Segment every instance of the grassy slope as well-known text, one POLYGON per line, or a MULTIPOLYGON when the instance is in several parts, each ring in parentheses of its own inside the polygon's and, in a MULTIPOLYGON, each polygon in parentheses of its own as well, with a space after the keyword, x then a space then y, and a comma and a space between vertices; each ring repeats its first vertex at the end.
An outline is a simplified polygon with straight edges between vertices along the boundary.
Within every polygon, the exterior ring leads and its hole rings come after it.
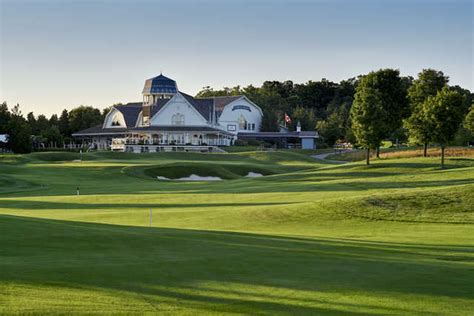
POLYGON ((215 154, 155 154, 133 155, 110 153, 86 154, 84 162, 73 162, 77 157, 48 153, 25 156, 0 156, 0 308, 0 312, 112 312, 137 313, 152 312, 192 314, 200 313, 303 314, 355 315, 364 314, 437 314, 468 315, 474 308, 474 239, 472 233, 474 226, 474 160, 448 159, 448 170, 438 170, 438 159, 399 159, 375 161, 369 169, 361 164, 335 165, 319 164, 299 152, 246 152, 225 155, 215 154), (127 170, 161 166, 185 165, 189 163, 227 166, 233 170, 245 165, 256 166, 272 171, 274 175, 256 179, 239 178, 217 183, 166 183, 130 174, 127 170), (149 227, 149 208, 153 208, 153 226, 149 227), (81 188, 81 196, 74 196, 77 185, 81 188))

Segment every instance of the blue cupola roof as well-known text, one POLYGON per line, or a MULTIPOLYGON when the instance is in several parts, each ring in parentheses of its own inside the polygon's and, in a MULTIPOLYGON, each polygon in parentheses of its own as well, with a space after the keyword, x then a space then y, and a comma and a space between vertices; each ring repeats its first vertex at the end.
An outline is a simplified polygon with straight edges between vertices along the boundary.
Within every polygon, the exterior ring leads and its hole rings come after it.
POLYGON ((159 76, 146 80, 144 88, 142 93, 145 94, 174 94, 178 92, 176 81, 173 80, 161 74, 159 76))

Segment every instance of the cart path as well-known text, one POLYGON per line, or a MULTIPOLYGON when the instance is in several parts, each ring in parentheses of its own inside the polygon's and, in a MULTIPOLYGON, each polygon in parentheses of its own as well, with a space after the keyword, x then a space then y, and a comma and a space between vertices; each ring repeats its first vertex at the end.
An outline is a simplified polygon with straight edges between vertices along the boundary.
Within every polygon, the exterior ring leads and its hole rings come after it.
POLYGON ((332 153, 326 153, 315 155, 311 155, 311 157, 316 159, 321 160, 328 163, 337 164, 343 164, 347 163, 346 161, 342 161, 326 159, 327 156, 334 154, 334 153, 330 152, 332 153))

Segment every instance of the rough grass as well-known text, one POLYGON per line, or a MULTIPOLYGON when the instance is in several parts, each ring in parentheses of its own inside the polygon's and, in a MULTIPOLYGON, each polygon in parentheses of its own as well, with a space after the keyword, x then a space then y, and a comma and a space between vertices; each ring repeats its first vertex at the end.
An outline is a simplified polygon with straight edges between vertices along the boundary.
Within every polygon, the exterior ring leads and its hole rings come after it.
POLYGON ((470 315, 474 307, 474 240, 473 233, 474 159, 448 158, 446 170, 440 170, 437 158, 405 158, 376 160, 369 168, 360 163, 329 165, 316 162, 301 152, 284 151, 271 153, 251 152, 228 154, 198 154, 174 153, 133 155, 113 153, 86 153, 82 162, 70 160, 46 160, 36 155, 0 157, 0 314, 178 314, 353 315, 470 315), (270 176, 253 179, 237 177, 233 180, 215 183, 161 182, 146 176, 137 176, 123 170, 142 172, 148 168, 165 168, 177 165, 192 170, 199 167, 222 167, 236 175, 247 167, 259 166, 272 172, 270 176), (81 190, 81 196, 75 196, 77 185, 81 190), (150 226, 150 208, 153 214, 150 226))
MULTIPOLYGON (((423 157, 423 148, 410 148, 408 149, 382 149, 380 153, 380 158, 408 158, 423 157)), ((334 154, 327 156, 327 159, 353 162, 356 161, 361 161, 366 159, 366 153, 363 149, 359 151, 355 151, 337 154, 334 154)), ((474 148, 462 147, 448 147, 445 151, 445 157, 457 157, 474 158, 474 148)), ((427 157, 441 157, 441 152, 440 148, 428 148, 427 153, 427 157)), ((371 159, 375 159, 375 153, 371 151, 371 159)))

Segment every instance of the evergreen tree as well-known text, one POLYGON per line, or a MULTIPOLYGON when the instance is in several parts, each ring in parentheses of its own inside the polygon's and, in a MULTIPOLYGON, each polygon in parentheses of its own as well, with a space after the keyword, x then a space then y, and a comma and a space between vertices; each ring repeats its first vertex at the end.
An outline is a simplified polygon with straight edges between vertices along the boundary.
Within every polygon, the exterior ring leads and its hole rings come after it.
POLYGON ((26 119, 28 124, 29 124, 31 131, 33 135, 39 135, 39 131, 37 128, 37 122, 33 112, 29 112, 26 119))
POLYGON ((52 126, 58 126, 59 122, 59 120, 57 114, 53 114, 50 118, 49 121, 49 125, 52 126))
POLYGON ((36 120, 36 126, 35 135, 39 135, 43 136, 46 134, 50 127, 49 121, 46 117, 45 115, 39 114, 36 120))
POLYGON ((69 115, 67 110, 65 108, 62 112, 60 117, 59 118, 58 127, 61 133, 64 137, 68 137, 70 136, 69 119, 69 115))
POLYGON ((31 129, 29 125, 22 115, 18 103, 12 110, 10 119, 8 123, 7 131, 9 136, 8 139, 8 145, 13 152, 18 153, 27 153, 31 152, 32 147, 31 134, 31 129))
POLYGON ((0 104, 0 134, 3 134, 8 132, 8 124, 11 118, 11 115, 6 102, 2 102, 4 103, 0 104))

